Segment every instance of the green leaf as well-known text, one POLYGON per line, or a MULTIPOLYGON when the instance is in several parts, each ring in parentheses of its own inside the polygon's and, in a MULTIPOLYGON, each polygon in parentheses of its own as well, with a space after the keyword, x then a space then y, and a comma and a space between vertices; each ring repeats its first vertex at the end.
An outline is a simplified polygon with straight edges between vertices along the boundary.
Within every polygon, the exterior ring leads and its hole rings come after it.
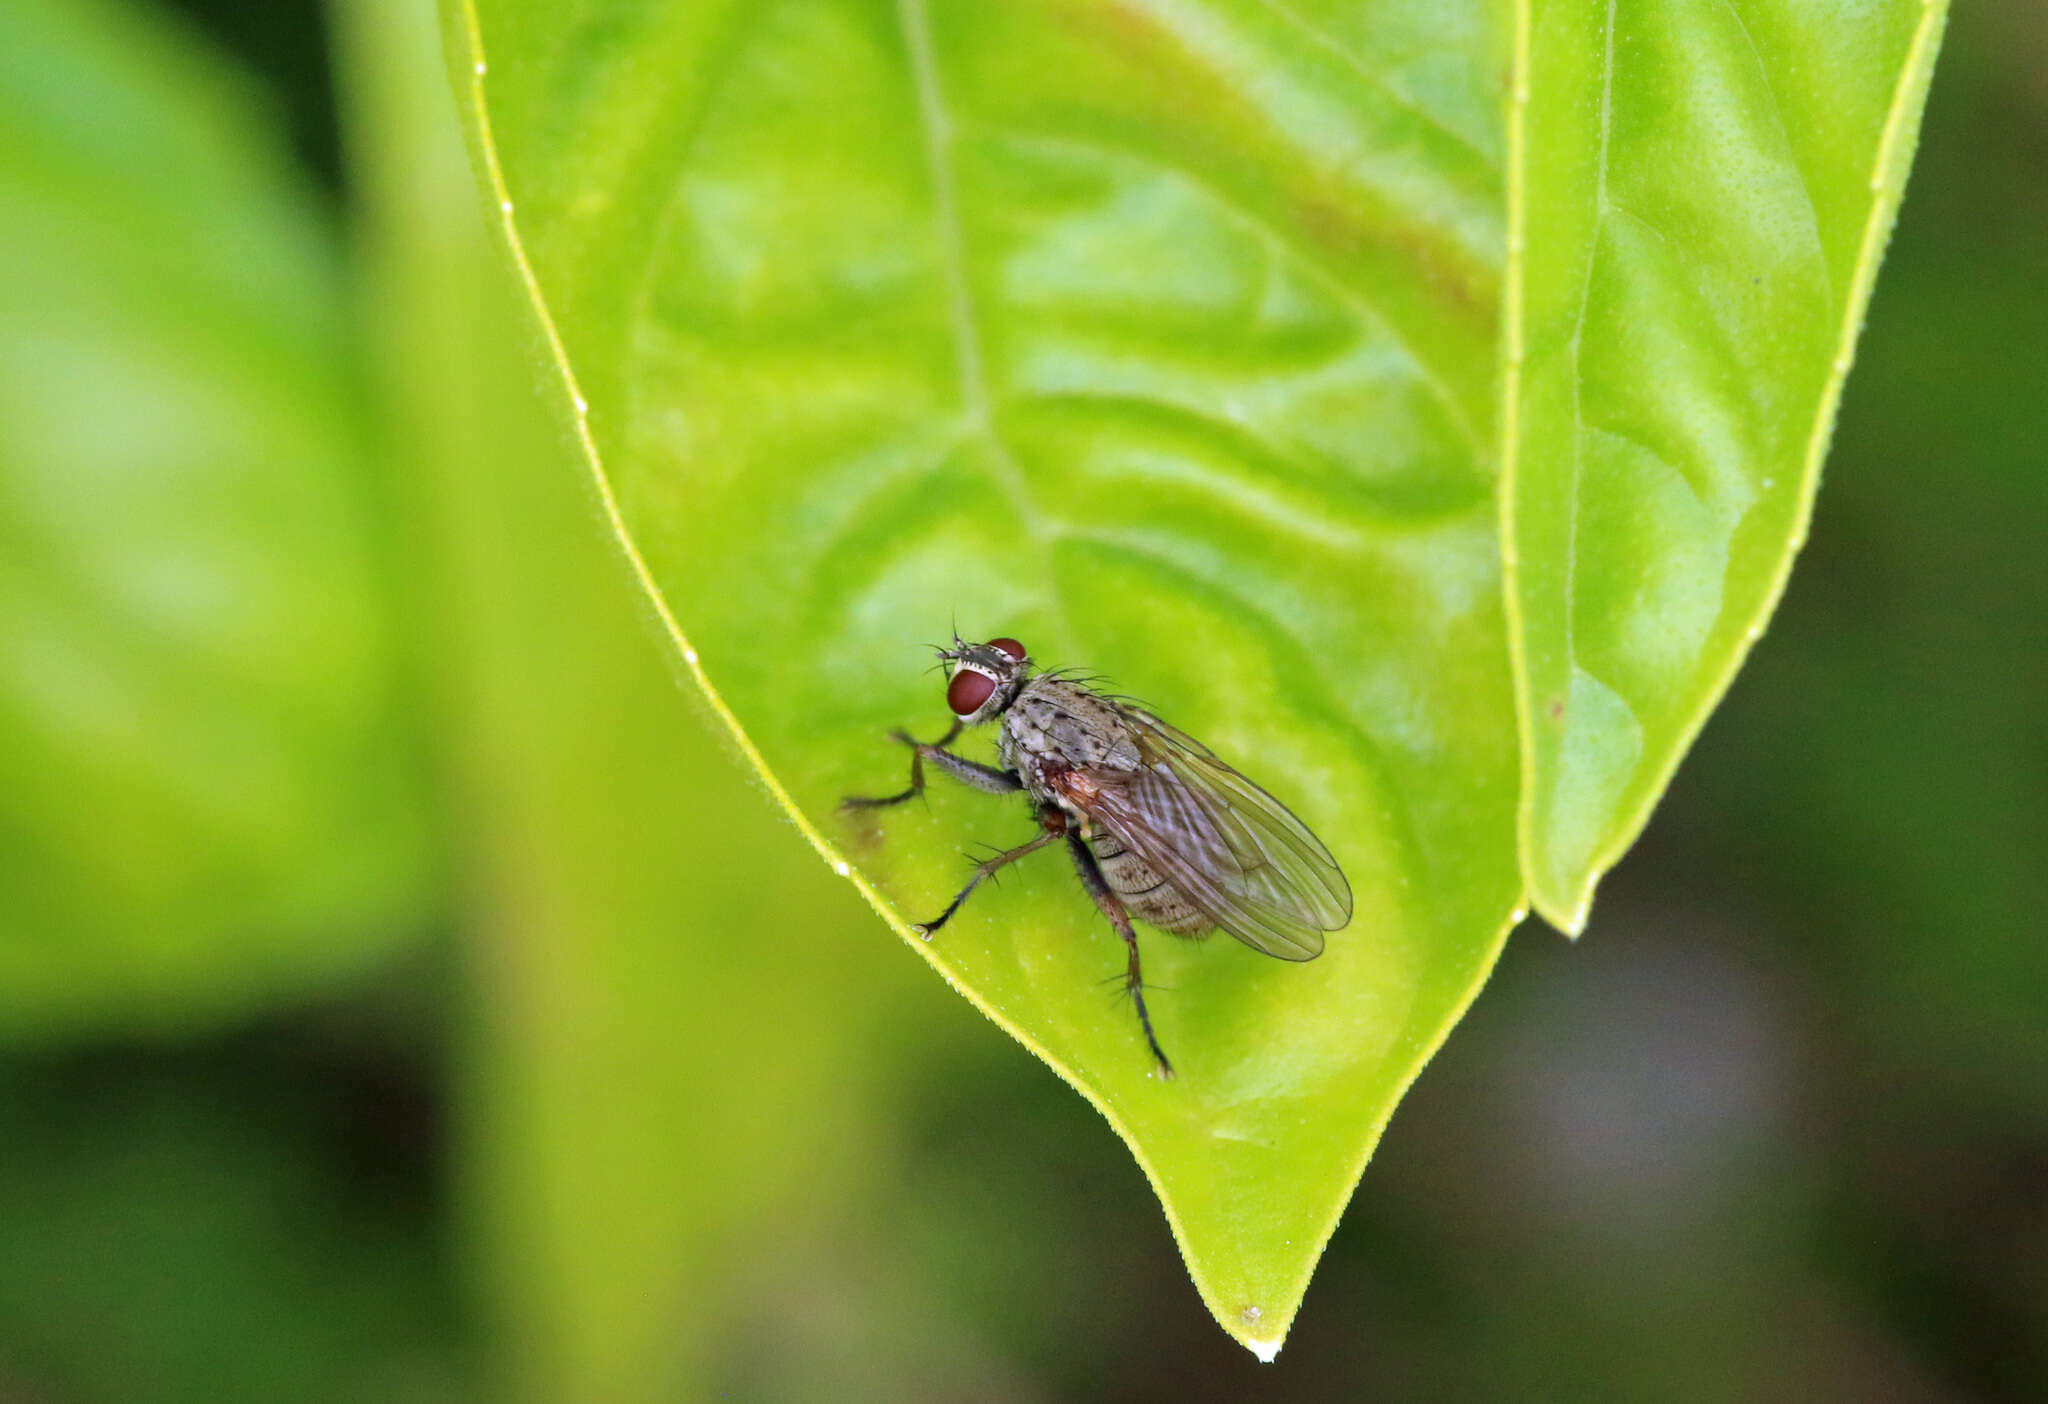
POLYGON ((480 161, 611 520, 678 650, 808 838, 947 979, 1097 1105, 1152 1178, 1201 1294, 1224 1327, 1265 1356, 1279 1348, 1312 1266, 1394 1105, 1490 969, 1518 900, 1512 819, 1517 780, 1491 466, 1502 214, 1497 79, 1507 60, 1481 4, 1285 10, 1281 6, 733 4, 450 2, 451 61, 480 161), (1156 1020, 1182 1076, 1157 1082, 1130 1013, 1106 987, 1123 954, 1055 853, 1032 861, 927 944, 906 923, 933 914, 965 876, 958 848, 1032 833, 1019 807, 947 787, 867 828, 832 816, 840 796, 900 786, 906 758, 883 734, 903 723, 935 735, 948 719, 926 650, 956 619, 965 633, 1019 635, 1043 659, 1107 672, 1279 794, 1327 840, 1351 877, 1359 914, 1318 962, 1289 966, 1229 942, 1143 937, 1156 1020))
POLYGON ((172 27, 92 0, 22 0, 0 18, 0 563, 0 1036, 110 1021, 169 1024, 229 1012, 365 964, 421 928, 433 873, 420 790, 396 704, 394 653, 370 513, 367 453, 344 357, 347 343, 334 250, 241 78, 172 27))
POLYGON ((1784 0, 1528 3, 1518 5, 1513 103, 1502 504, 1525 777, 1520 818, 1522 866, 1535 908, 1570 933, 1583 927, 1596 878, 1625 851, 1776 604, 1805 531, 1835 411, 1884 243, 1900 199, 1946 7, 1940 0, 1872 0, 1842 8, 1784 0))

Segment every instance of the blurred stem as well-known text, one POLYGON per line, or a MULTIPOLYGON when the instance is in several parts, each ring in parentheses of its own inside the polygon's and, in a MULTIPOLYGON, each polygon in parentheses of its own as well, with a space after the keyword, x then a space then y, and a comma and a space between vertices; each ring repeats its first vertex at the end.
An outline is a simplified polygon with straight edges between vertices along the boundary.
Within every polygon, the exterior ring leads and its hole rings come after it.
POLYGON ((562 426, 536 386, 526 316, 512 305, 502 252, 486 238, 444 77, 432 10, 420 0, 337 0, 334 19, 369 311, 408 539, 413 610, 438 671, 435 708, 468 888, 464 928, 473 1012, 456 1090, 474 1265, 509 1396, 554 1401, 695 1397, 747 1295, 789 1272, 776 1261, 873 1177, 877 1076, 867 1030, 916 982, 848 887, 830 878, 747 784, 674 681, 582 487, 562 426))
MULTIPOLYGON (((512 813, 484 801, 494 785, 488 758, 512 748, 477 723, 495 714, 482 704, 502 611, 492 611, 481 587, 494 568, 476 517, 461 501, 495 437, 486 411, 493 354, 476 330, 481 319, 512 325, 486 282, 491 255, 470 195, 467 163, 448 111, 433 9, 421 0, 335 0, 330 9, 353 206, 363 321, 384 425, 391 507, 400 523, 402 571, 411 581, 406 612, 415 658, 440 654, 443 666, 422 670, 444 787, 460 796, 448 805, 459 831, 465 964, 473 990, 490 975, 487 941, 512 934, 513 923, 479 921, 495 904, 496 855, 517 841, 512 813)), ((505 1157, 478 1153, 498 1122, 473 1091, 488 1084, 497 1044, 514 1039, 506 1005, 474 995, 456 1093, 464 1203, 474 1287, 482 1302, 496 1371, 537 1397, 543 1385, 568 1385, 567 1349, 556 1337, 546 1283, 559 1272, 539 1243, 509 1244, 521 1177, 505 1157)))

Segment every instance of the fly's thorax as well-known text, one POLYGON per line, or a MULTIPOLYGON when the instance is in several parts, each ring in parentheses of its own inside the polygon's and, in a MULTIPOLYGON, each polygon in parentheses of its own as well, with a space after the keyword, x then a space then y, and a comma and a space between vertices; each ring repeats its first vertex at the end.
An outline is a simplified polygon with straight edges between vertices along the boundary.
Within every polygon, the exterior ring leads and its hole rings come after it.
POLYGON ((1106 769, 1130 770, 1141 764, 1137 741, 1116 704, 1075 682, 1042 674, 1027 681, 1003 716, 1003 731, 1000 743, 1007 763, 1030 783, 1036 771, 1047 765, 1068 770, 1106 769))

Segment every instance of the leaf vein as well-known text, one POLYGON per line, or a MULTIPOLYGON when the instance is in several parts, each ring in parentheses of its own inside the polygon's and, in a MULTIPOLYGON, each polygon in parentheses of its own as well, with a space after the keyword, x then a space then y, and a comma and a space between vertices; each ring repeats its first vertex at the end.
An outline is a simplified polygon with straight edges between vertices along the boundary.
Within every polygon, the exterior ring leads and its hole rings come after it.
POLYGON ((1391 101, 1408 111, 1477 159, 1485 170, 1498 171, 1497 160, 1393 83, 1384 73, 1371 67, 1349 47, 1309 20, 1282 0, 1258 0, 1261 5, 1312 43, 1321 48, 1391 101))
POLYGON ((992 475, 1031 535, 1042 543, 1048 534, 1047 520, 1031 495, 1026 474, 996 431, 987 384, 979 316, 969 273, 955 177, 954 128, 944 100, 925 0, 899 0, 897 10, 912 71, 932 188, 935 216, 947 286, 963 414, 970 429, 989 446, 992 475))
POLYGON ((1832 310, 1839 305, 1834 288, 1832 271, 1828 266, 1820 236, 1820 215, 1806 171, 1798 159, 1798 146, 1792 139, 1777 90, 1771 79, 1763 54, 1734 0, 1721 1, 1742 37, 1754 62, 1758 79, 1769 103, 1772 121, 1787 155, 1787 160, 1796 175, 1813 237, 1828 307, 1832 310))
POLYGON ((1415 369, 1416 378, 1440 405, 1452 429, 1480 461, 1490 458, 1492 450, 1482 439, 1441 373, 1429 364, 1393 320, 1362 291, 1319 262, 1297 252, 1283 231, 1255 210, 1245 206, 1221 188, 1187 168, 1155 162, 1103 142, 1066 135, 1002 132, 990 134, 996 139, 1026 150, 1076 151, 1095 158, 1143 166, 1178 181, 1206 199, 1260 241, 1270 258, 1298 269, 1343 305, 1357 320, 1381 330, 1415 369))

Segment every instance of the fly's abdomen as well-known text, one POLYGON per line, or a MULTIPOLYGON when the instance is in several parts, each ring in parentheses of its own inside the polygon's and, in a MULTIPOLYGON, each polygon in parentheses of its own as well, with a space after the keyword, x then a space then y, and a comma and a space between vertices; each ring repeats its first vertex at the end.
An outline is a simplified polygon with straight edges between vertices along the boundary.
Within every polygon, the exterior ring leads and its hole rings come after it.
POLYGON ((1193 936, 1206 932, 1213 923, 1171 883, 1112 836, 1098 833, 1090 845, 1105 880, 1133 916, 1155 927, 1174 934, 1193 936))

